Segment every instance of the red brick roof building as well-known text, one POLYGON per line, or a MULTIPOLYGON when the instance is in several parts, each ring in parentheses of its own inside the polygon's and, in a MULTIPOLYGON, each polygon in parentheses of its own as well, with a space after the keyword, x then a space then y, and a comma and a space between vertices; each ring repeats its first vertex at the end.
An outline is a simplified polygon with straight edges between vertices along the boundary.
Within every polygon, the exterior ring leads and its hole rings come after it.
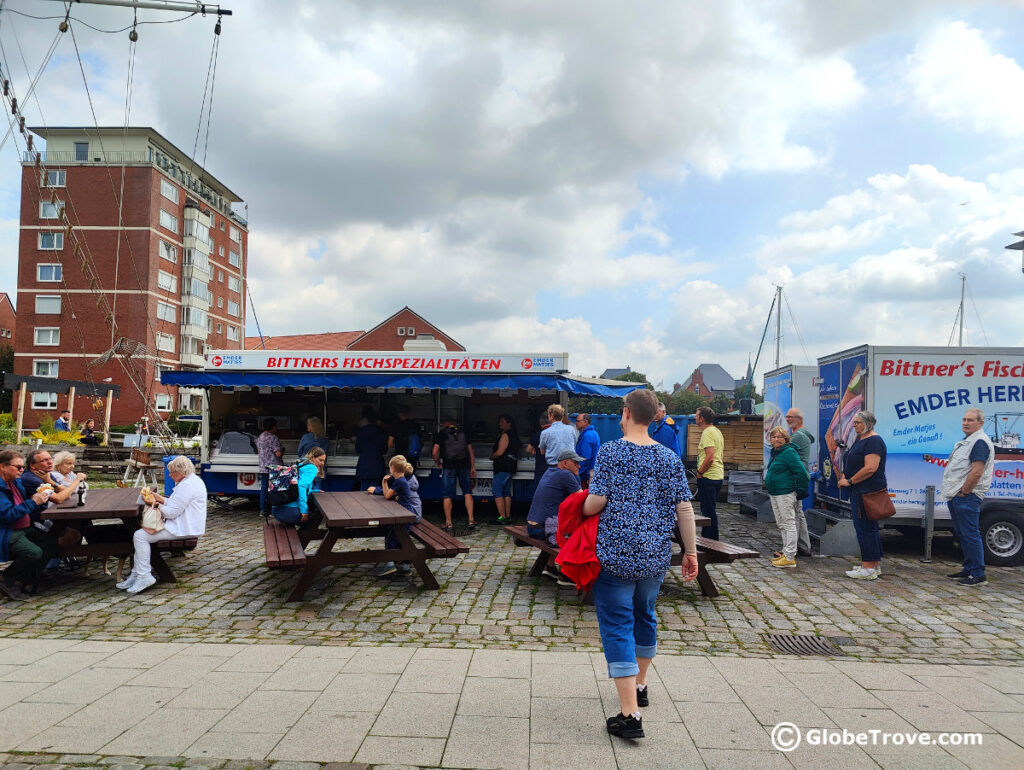
POLYGON ((16 311, 7 293, 0 293, 0 347, 7 345, 13 346, 14 342, 16 325, 16 311))

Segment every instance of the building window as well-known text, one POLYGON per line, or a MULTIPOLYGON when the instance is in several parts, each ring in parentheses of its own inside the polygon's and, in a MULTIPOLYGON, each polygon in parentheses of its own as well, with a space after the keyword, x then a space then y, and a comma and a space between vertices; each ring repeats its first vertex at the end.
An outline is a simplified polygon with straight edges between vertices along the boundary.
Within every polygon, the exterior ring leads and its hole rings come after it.
POLYGON ((397 327, 397 335, 401 337, 401 336, 405 336, 405 328, 404 326, 401 326, 397 327))
POLYGON ((219 270, 218 271, 218 280, 219 282, 223 282, 225 278, 225 275, 223 271, 219 270))
POLYGON ((174 233, 177 233, 179 229, 178 218, 176 215, 161 209, 159 216, 159 222, 160 226, 174 233))
POLYGON ((234 276, 228 276, 228 290, 236 292, 240 292, 240 279, 234 276))
POLYGON ((157 318, 163 321, 172 322, 172 323, 176 321, 176 307, 173 305, 168 303, 157 301, 157 318))
POLYGON ((37 295, 35 299, 35 310, 36 314, 60 314, 61 310, 61 297, 58 295, 37 295))
POLYGON ((222 231, 226 230, 225 229, 225 221, 222 219, 218 219, 219 225, 219 229, 222 231))
POLYGON ((223 308, 223 297, 218 296, 217 299, 217 307, 219 308, 223 308))
POLYGON ((237 252, 233 251, 229 251, 229 262, 232 266, 236 268, 240 268, 241 262, 240 256, 237 252))
POLYGON ((33 376, 39 377, 58 378, 59 363, 57 360, 43 359, 33 359, 33 376))
POLYGON ((218 256, 222 258, 225 256, 225 250, 223 245, 218 245, 218 256))
POLYGON ((56 409, 57 405, 57 393, 32 393, 32 409, 56 409))
POLYGON ((179 202, 179 189, 169 181, 165 179, 161 179, 160 190, 162 196, 172 201, 176 204, 179 202))
POLYGON ((162 412, 168 412, 172 410, 172 400, 170 394, 156 394, 155 399, 156 410, 162 412))
POLYGON ((156 332, 156 346, 158 350, 173 353, 175 349, 175 337, 171 335, 160 332, 156 332))
POLYGON ((160 269, 158 272, 158 287, 171 292, 175 292, 177 289, 177 277, 160 269))
POLYGON ((231 300, 228 300, 227 305, 227 313, 232 316, 237 317, 240 315, 240 308, 239 303, 235 302, 231 300))
POLYGON ((206 272, 210 272, 209 258, 201 251, 194 249, 186 249, 184 256, 184 264, 193 266, 206 272))
POLYGON ((37 282, 60 282, 62 279, 62 266, 58 263, 39 263, 37 266, 37 282))
POLYGON ((227 339, 231 341, 236 342, 240 340, 240 332, 238 328, 230 325, 227 328, 227 339))
POLYGON ((41 201, 39 219, 55 219, 59 218, 61 213, 65 206, 64 201, 58 199, 55 203, 48 201, 41 201))
POLYGON ((40 232, 38 236, 38 250, 63 250, 64 234, 61 232, 40 232))
POLYGON ((191 307, 187 307, 183 309, 183 324, 201 327, 206 327, 208 319, 206 312, 200 309, 191 307))
POLYGON ((205 300, 206 302, 210 302, 211 297, 207 283, 193 277, 186 288, 186 294, 205 300))
POLYGON ((406 330, 406 336, 411 337, 415 337, 416 333, 414 327, 407 327, 406 330))
POLYGON ((88 161, 88 142, 75 142, 74 144, 75 160, 80 162, 83 161, 88 161))
POLYGON ((46 182, 45 186, 50 187, 66 187, 66 170, 47 170, 46 175, 46 182))
POLYGON ((60 327, 34 327, 34 344, 37 346, 59 346, 60 342, 60 327))
POLYGON ((218 322, 216 325, 216 329, 218 335, 223 333, 223 328, 222 324, 218 322))
POLYGON ((174 263, 177 263, 178 255, 177 247, 172 244, 162 240, 158 240, 158 249, 160 257, 174 263))
POLYGON ((240 244, 240 231, 232 225, 229 229, 229 237, 231 241, 237 244, 240 244))
POLYGON ((209 234, 209 228, 203 225, 196 220, 192 219, 186 219, 185 224, 184 235, 193 237, 197 240, 212 247, 212 243, 209 234))

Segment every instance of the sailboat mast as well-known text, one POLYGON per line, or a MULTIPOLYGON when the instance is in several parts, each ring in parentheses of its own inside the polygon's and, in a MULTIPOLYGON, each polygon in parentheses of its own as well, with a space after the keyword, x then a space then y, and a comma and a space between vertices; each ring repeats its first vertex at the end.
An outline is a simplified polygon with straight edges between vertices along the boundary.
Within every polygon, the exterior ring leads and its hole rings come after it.
POLYGON ((776 369, 780 367, 781 344, 781 330, 782 286, 777 284, 776 301, 776 335, 775 358, 774 364, 776 369))
POLYGON ((963 347, 963 342, 964 312, 965 308, 964 303, 965 298, 966 274, 960 272, 961 280, 961 293, 959 311, 959 339, 958 346, 963 347))

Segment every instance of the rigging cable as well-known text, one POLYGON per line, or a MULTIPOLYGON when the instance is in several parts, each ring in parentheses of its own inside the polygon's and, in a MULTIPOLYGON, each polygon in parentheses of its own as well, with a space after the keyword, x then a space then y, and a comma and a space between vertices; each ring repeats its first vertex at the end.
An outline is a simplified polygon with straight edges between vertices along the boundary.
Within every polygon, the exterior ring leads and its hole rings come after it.
POLYGON ((966 289, 977 318, 986 345, 990 344, 983 326, 982 321, 971 291, 969 283, 965 281, 966 289))
POLYGON ((808 353, 794 316, 791 306, 785 293, 783 291, 783 298, 792 324, 801 346, 805 359, 808 363, 812 363, 808 353))
MULTIPOLYGON (((121 176, 120 193, 118 197, 118 224, 119 228, 115 256, 114 279, 113 285, 115 290, 113 294, 112 309, 116 317, 117 294, 116 289, 118 284, 120 255, 123 229, 123 208, 127 161, 127 156, 121 166, 121 176)), ((128 69, 126 88, 123 140, 123 146, 127 148, 127 143, 134 75, 134 70, 138 36, 133 26, 133 33, 130 37, 128 69)), ((111 326, 111 346, 115 345, 115 328, 111 326)), ((137 23, 137 9, 135 19, 137 23)))

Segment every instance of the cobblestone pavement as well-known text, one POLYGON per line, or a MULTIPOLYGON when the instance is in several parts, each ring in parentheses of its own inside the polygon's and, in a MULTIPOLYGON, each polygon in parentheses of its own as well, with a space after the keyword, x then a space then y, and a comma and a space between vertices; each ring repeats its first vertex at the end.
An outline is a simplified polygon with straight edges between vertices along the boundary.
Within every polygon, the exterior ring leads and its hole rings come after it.
MULTIPOLYGON (((301 604, 283 601, 297 577, 287 570, 270 570, 265 566, 260 520, 253 510, 210 511, 209 531, 193 554, 171 560, 180 582, 174 587, 158 586, 134 598, 116 590, 97 564, 90 565, 89 575, 59 579, 31 601, 0 604, 0 635, 92 640, 449 646, 471 648, 596 651, 601 648, 594 608, 580 604, 574 590, 526 574, 537 552, 513 547, 500 527, 483 525, 463 538, 472 550, 462 557, 431 560, 442 590, 424 590, 417 579, 374 579, 368 565, 325 569, 301 604)), ((761 637, 767 631, 829 636, 847 658, 935 663, 1018 662, 1024 657, 1024 569, 989 568, 989 586, 965 589, 944 576, 960 567, 949 536, 936 536, 934 564, 922 564, 920 546, 895 533, 885 535, 884 577, 874 582, 853 581, 842 575, 854 561, 840 558, 799 559, 797 570, 773 569, 765 557, 710 567, 722 595, 710 601, 693 586, 684 586, 677 571, 667 578, 659 604, 661 653, 702 653, 765 657, 780 656, 761 637)), ((759 550, 766 558, 779 544, 777 528, 722 506, 722 539, 759 550)))

